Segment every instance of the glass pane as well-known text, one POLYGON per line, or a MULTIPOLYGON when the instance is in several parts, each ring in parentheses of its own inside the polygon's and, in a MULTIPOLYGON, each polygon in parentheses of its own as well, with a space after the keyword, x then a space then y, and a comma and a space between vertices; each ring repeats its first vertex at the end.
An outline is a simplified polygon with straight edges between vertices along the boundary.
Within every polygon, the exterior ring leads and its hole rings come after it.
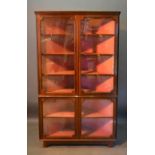
POLYGON ((81 36, 81 52, 84 53, 90 53, 105 54, 114 54, 114 49, 115 37, 113 36, 81 36))
POLYGON ((41 30, 42 34, 68 34, 73 33, 74 29, 74 21, 72 17, 58 17, 54 16, 56 17, 45 17, 42 22, 41 26, 41 30))
POLYGON ((48 138, 60 138, 65 137, 65 138, 69 137, 73 137, 75 134, 75 113, 75 99, 71 98, 65 99, 67 98, 47 98, 49 99, 44 99, 43 104, 43 132, 45 137, 48 138))
POLYGON ((113 132, 113 119, 109 118, 103 118, 105 119, 99 118, 85 118, 83 119, 82 120, 82 131, 81 133, 83 137, 93 138, 94 137, 99 138, 103 137, 107 138, 112 136, 113 132))
POLYGON ((68 74, 66 75, 70 74, 74 74, 75 73, 74 68, 74 57, 72 56, 67 55, 65 56, 57 55, 55 56, 43 56, 42 61, 42 69, 44 74, 68 74))
POLYGON ((81 114, 83 118, 93 118, 108 117, 113 117, 113 101, 112 101, 108 99, 83 99, 82 102, 82 112, 81 114))
POLYGON ((43 103, 43 116, 45 117, 49 117, 53 118, 55 117, 59 118, 63 117, 72 118, 75 116, 75 111, 74 107, 75 109, 74 103, 75 105, 75 100, 73 99, 61 99, 49 98, 51 99, 46 99, 43 103))
POLYGON ((81 21, 81 37, 80 41, 81 61, 80 59, 81 67, 81 91, 85 93, 109 93, 113 91, 114 87, 114 62, 115 40, 115 20, 111 18, 105 17, 84 17, 81 21))
POLYGON ((75 89, 74 88, 74 76, 62 76, 54 75, 52 76, 44 76, 43 79, 42 87, 44 92, 47 93, 74 93, 75 89))
POLYGON ((89 55, 91 56, 81 56, 81 66, 82 74, 94 74, 92 73, 101 74, 114 74, 114 56, 96 56, 98 57, 91 55, 93 56, 89 55))
POLYGON ((82 33, 89 34, 114 34, 115 32, 115 21, 113 19, 107 18, 95 17, 97 18, 93 17, 95 18, 91 17, 85 17, 87 18, 83 18, 83 20, 81 22, 82 33))
POLYGON ((82 75, 81 78, 81 86, 82 92, 87 93, 109 93, 113 91, 114 85, 114 77, 112 76, 103 76, 97 75, 99 76, 93 75, 82 75))
POLYGON ((42 53, 52 54, 53 52, 53 54, 60 53, 74 53, 74 42, 73 35, 52 35, 50 36, 46 36, 42 37, 42 53))
POLYGON ((44 136, 47 138, 58 138, 65 137, 65 138, 69 137, 73 137, 75 134, 74 119, 72 118, 44 118, 43 123, 44 136))
POLYGON ((41 30, 42 38, 41 37, 42 45, 42 53, 50 54, 53 53, 74 53, 74 18, 70 17, 45 17, 42 22, 41 26, 41 30))
POLYGON ((74 82, 75 75, 74 60, 74 52, 75 54, 74 45, 74 28, 75 20, 73 16, 72 17, 66 16, 62 17, 58 16, 55 16, 51 17, 44 17, 41 23, 41 37, 42 47, 41 46, 42 53, 42 71, 43 75, 42 80, 42 92, 47 93, 73 93, 75 92, 74 87, 75 89, 74 82))

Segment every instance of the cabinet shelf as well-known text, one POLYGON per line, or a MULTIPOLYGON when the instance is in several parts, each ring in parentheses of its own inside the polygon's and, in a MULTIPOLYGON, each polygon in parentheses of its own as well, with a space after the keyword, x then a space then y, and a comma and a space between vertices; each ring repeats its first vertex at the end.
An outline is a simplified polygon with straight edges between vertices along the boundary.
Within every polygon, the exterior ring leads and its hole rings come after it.
POLYGON ((64 56, 67 55, 74 55, 73 51, 72 53, 70 52, 58 52, 56 53, 42 53, 43 56, 47 56, 60 55, 64 56))
POLYGON ((63 131, 58 131, 54 133, 47 135, 46 134, 46 138, 52 138, 53 137, 57 138, 66 137, 66 138, 69 137, 73 137, 75 134, 74 130, 61 130, 63 131))
POLYGON ((60 75, 74 75, 75 73, 75 71, 58 71, 60 72, 47 73, 43 73, 43 75, 47 76, 60 75))
POLYGON ((99 73, 95 71, 81 71, 81 74, 84 75, 97 75, 110 76, 114 76, 114 74, 111 74, 99 73))
POLYGON ((102 113, 98 112, 93 112, 95 113, 86 114, 82 114, 82 117, 85 118, 113 118, 109 116, 104 116, 102 113))
POLYGON ((44 116, 46 118, 74 118, 74 114, 75 116, 74 112, 54 112, 56 113, 52 113, 44 116))
POLYGON ((73 36, 73 34, 65 33, 64 34, 62 33, 63 34, 59 33, 61 34, 57 33, 55 34, 41 34, 41 36, 46 37, 59 36, 64 36, 62 37, 67 36, 73 36))
MULTIPOLYGON (((88 89, 82 89, 81 91, 85 93, 89 93, 94 94, 102 93, 104 92, 102 92, 100 91, 88 89)), ((108 92, 105 92, 103 93, 107 93, 108 92)))
POLYGON ((75 90, 73 89, 58 89, 60 90, 51 91, 49 92, 48 90, 48 94, 57 94, 62 93, 67 94, 65 93, 69 94, 75 92, 75 90))
POLYGON ((81 34, 81 36, 88 36, 101 37, 112 37, 116 35, 114 34, 81 34))
POLYGON ((105 54, 103 53, 104 54, 100 53, 93 52, 95 53, 91 52, 93 53, 81 53, 82 56, 113 56, 113 54, 105 54))

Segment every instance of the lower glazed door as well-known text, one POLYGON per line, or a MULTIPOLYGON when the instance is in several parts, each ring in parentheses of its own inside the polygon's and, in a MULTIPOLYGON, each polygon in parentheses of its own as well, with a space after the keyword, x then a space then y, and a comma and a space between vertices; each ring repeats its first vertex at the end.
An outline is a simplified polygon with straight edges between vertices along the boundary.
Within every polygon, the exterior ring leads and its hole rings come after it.
POLYGON ((114 138, 115 116, 114 108, 115 104, 115 100, 111 99, 95 98, 82 98, 81 101, 81 138, 114 138))
POLYGON ((75 136, 75 114, 75 99, 73 98, 69 98, 52 97, 48 98, 45 98, 41 99, 42 113, 42 119, 40 120, 42 123, 42 138, 47 139, 47 138, 51 139, 56 138, 74 138, 75 136))

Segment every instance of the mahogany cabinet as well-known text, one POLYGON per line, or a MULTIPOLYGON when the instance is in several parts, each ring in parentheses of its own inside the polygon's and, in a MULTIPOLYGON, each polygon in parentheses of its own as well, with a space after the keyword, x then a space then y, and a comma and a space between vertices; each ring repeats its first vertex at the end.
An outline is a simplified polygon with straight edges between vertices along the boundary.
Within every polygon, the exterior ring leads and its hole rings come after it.
POLYGON ((105 144, 112 145, 116 138, 117 112, 118 80, 118 60, 119 18, 120 12, 56 12, 50 11, 46 12, 36 11, 37 33, 38 69, 38 89, 39 111, 39 136, 45 146, 52 144, 105 144))

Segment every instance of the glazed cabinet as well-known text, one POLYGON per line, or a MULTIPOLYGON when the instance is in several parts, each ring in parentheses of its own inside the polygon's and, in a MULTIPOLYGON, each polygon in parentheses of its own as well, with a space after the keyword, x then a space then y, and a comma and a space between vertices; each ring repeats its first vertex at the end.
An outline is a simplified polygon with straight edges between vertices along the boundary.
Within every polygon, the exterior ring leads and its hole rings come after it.
POLYGON ((118 54, 119 16, 120 12, 36 12, 37 38, 38 68, 38 90, 39 112, 39 136, 45 146, 52 144, 105 144, 112 145, 116 138, 117 117, 118 75, 118 54))

